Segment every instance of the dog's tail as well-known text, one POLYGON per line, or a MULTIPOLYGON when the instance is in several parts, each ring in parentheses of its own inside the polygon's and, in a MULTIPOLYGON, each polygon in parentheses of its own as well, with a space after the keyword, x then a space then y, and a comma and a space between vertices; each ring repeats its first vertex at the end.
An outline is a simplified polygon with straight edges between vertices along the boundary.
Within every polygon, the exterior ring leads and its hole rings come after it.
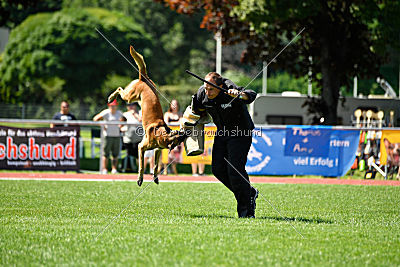
POLYGON ((147 73, 146 64, 145 64, 143 56, 134 50, 133 46, 130 46, 130 53, 137 65, 139 69, 139 80, 142 80, 142 76, 143 76, 147 77, 147 73))

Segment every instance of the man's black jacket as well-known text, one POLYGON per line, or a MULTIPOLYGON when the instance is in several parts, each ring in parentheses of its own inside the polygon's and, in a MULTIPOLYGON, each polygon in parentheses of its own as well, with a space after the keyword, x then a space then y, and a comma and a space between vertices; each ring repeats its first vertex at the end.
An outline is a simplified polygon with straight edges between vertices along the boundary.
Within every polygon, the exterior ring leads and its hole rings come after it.
MULTIPOLYGON (((192 109, 195 113, 200 114, 206 111, 212 118, 214 123, 217 127, 217 129, 246 130, 254 130, 254 124, 247 109, 246 104, 250 104, 255 100, 257 93, 252 90, 246 90, 242 91, 248 96, 248 100, 244 100, 238 97, 233 100, 234 98, 221 91, 215 99, 209 99, 206 94, 204 86, 201 86, 196 94, 192 96, 192 109)), ((223 78, 221 87, 228 89, 235 89, 240 90, 242 89, 228 79, 223 78)))

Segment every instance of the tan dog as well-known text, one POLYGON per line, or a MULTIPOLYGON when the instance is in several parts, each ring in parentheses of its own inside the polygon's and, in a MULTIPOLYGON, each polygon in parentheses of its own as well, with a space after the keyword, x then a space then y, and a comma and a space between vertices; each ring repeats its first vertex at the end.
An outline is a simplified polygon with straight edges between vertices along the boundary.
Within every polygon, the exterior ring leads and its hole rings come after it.
MULTIPOLYGON (((400 166, 400 148, 400 143, 392 143, 386 138, 385 137, 384 142, 385 146, 387 155, 387 164, 391 167, 400 166)), ((398 180, 400 177, 400 167, 396 177, 398 180)))
POLYGON ((123 89, 120 87, 113 92, 108 98, 108 102, 113 101, 119 94, 122 99, 130 103, 137 101, 141 101, 142 113, 142 123, 145 131, 145 135, 139 145, 139 158, 138 185, 141 186, 143 182, 143 175, 144 171, 143 167, 144 163, 144 154, 146 150, 155 149, 155 155, 154 180, 158 185, 158 165, 161 153, 161 149, 165 148, 169 148, 170 150, 184 140, 183 132, 173 131, 168 127, 163 118, 163 113, 156 90, 156 86, 150 79, 147 74, 146 66, 142 55, 136 52, 134 48, 130 45, 130 53, 138 66, 139 70, 139 79, 134 80, 123 89))

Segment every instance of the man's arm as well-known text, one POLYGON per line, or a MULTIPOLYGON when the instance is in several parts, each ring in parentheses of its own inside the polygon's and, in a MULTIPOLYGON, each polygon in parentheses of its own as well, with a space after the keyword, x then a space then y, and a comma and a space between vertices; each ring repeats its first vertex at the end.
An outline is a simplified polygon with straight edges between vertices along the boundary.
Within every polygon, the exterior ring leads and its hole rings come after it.
POLYGON ((241 88, 242 99, 244 103, 249 104, 253 102, 256 98, 257 94, 255 91, 248 89, 242 90, 241 88), (242 97, 245 96, 247 97, 242 97))
POLYGON ((140 123, 142 120, 142 119, 139 113, 134 113, 133 115, 140 123))
MULTIPOLYGON (((120 129, 121 132, 126 132, 127 130, 127 125, 118 125, 120 129)), ((119 120, 122 122, 126 122, 127 120, 125 116, 124 117, 124 113, 120 118, 119 120)))
POLYGON ((229 90, 228 93, 230 95, 234 97, 235 97, 240 94, 240 99, 243 100, 244 103, 248 104, 252 103, 255 99, 257 95, 258 94, 254 91, 249 89, 245 89, 242 87, 236 85, 235 83, 228 79, 224 78, 223 81, 225 87, 229 90))
POLYGON ((94 116, 93 121, 98 121, 103 120, 103 117, 104 111, 103 111, 98 114, 94 116))
POLYGON ((168 124, 169 122, 169 118, 168 113, 167 111, 164 115, 164 118, 163 118, 166 123, 168 124))
MULTIPOLYGON (((52 120, 59 120, 58 115, 58 113, 54 114, 54 116, 52 118, 52 120)), ((51 123, 50 126, 50 128, 54 128, 55 126, 55 124, 51 123)))

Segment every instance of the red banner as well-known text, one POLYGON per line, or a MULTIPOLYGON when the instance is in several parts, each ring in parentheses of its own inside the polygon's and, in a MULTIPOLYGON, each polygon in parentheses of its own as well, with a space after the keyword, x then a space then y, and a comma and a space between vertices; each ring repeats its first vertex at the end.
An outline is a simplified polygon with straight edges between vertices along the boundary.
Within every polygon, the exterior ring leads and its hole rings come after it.
POLYGON ((79 170, 79 127, 66 127, 44 128, 19 128, 0 126, 0 169, 29 170, 79 170))

